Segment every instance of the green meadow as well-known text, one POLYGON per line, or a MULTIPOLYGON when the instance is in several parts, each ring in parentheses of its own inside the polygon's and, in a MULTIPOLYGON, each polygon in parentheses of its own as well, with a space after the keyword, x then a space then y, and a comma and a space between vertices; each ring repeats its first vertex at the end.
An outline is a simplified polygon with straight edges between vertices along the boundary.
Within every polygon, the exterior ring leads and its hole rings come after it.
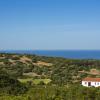
POLYGON ((17 79, 22 83, 24 83, 31 82, 36 85, 40 84, 42 82, 45 84, 49 84, 51 81, 51 79, 35 79, 29 78, 27 79, 17 79))

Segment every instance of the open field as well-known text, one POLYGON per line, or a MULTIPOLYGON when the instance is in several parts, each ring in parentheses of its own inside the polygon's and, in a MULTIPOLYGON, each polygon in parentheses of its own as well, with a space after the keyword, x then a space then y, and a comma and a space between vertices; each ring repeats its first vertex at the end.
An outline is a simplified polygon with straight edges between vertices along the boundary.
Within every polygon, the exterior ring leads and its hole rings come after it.
POLYGON ((49 79, 35 79, 30 78, 26 79, 17 79, 22 83, 24 83, 31 82, 36 85, 40 84, 42 82, 45 84, 47 84, 51 82, 51 80, 49 79))

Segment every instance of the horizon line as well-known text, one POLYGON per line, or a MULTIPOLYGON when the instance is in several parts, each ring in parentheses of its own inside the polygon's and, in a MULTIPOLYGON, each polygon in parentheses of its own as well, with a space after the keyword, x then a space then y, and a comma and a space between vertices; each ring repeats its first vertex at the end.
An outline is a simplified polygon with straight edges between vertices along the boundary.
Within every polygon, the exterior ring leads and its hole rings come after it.
POLYGON ((0 49, 0 51, 100 51, 100 49, 0 49))

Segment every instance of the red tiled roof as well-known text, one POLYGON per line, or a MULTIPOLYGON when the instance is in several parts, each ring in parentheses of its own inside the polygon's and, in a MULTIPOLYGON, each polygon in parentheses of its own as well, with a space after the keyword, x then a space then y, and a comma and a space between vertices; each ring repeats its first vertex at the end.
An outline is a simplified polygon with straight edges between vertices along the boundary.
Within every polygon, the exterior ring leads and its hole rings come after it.
POLYGON ((100 78, 92 78, 89 77, 85 78, 81 81, 89 81, 96 82, 100 82, 100 78))

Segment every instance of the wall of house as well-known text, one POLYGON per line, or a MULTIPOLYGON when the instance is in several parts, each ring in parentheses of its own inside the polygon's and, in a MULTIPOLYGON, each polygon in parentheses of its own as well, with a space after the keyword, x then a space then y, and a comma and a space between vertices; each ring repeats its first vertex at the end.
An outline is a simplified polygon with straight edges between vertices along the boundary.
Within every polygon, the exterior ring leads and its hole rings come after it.
MULTIPOLYGON (((100 86, 100 82, 91 82, 91 86, 98 87, 100 86)), ((82 81, 82 85, 88 87, 89 87, 88 84, 88 82, 86 81, 82 81)))
POLYGON ((88 82, 84 81, 82 81, 82 85, 88 87, 88 82))
POLYGON ((91 86, 99 87, 100 86, 100 82, 91 82, 91 86))

